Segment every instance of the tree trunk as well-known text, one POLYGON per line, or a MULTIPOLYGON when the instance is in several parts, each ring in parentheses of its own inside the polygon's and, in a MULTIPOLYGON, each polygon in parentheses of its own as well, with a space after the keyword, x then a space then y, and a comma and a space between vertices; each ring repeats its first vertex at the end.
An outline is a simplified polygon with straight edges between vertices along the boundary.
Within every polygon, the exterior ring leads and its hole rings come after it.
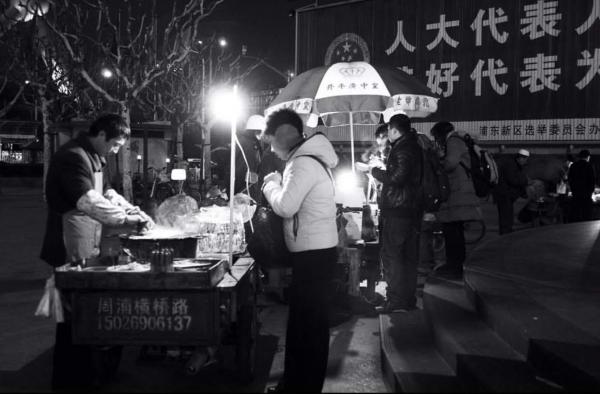
MULTIPOLYGON (((121 148, 120 152, 121 158, 121 165, 123 188, 123 195, 128 201, 132 202, 133 200, 132 182, 131 173, 131 155, 130 138, 126 141, 125 145, 121 148)), ((120 110, 120 115, 125 119, 128 126, 130 126, 130 115, 129 108, 126 103, 122 103, 120 110)))
POLYGON ((176 131, 176 153, 177 157, 181 160, 183 160, 183 140, 184 128, 184 124, 178 120, 176 120, 174 126, 174 127, 176 131))
POLYGON ((45 191, 46 179, 48 170, 51 157, 53 153, 54 141, 54 136, 50 132, 49 128, 50 124, 49 117, 49 101, 45 96, 45 92, 40 92, 39 96, 40 100, 41 110, 42 130, 43 134, 43 194, 44 202, 46 199, 45 191))

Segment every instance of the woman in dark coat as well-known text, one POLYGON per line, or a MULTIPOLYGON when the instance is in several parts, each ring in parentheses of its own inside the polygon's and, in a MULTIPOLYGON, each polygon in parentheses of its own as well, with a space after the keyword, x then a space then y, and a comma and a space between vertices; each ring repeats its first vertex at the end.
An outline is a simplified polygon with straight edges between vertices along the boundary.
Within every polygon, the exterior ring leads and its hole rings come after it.
POLYGON ((468 149, 461 135, 450 122, 441 121, 432 128, 431 133, 435 140, 437 145, 443 149, 442 164, 448 176, 450 187, 450 195, 448 201, 444 202, 436 214, 438 220, 442 223, 445 241, 446 257, 446 264, 436 269, 436 273, 446 273, 458 276, 462 275, 462 266, 466 257, 466 252, 464 232, 464 221, 480 220, 482 216, 479 198, 476 195, 472 181, 463 165, 470 169, 470 157, 468 149))

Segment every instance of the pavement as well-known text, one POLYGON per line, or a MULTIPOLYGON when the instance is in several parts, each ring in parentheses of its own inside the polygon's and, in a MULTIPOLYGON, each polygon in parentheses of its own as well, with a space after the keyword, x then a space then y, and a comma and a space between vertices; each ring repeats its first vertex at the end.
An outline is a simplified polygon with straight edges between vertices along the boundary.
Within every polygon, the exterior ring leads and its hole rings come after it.
MULTIPOLYGON (((51 274, 51 268, 38 258, 45 226, 45 206, 40 188, 4 187, 0 196, 0 321, 0 392, 50 392, 55 323, 51 319, 33 316, 43 292, 45 281, 51 274)), ((185 375, 183 361, 175 356, 152 361, 139 359, 140 347, 130 346, 125 348, 119 371, 114 381, 101 390, 107 392, 158 392, 162 391, 201 392, 263 392, 266 387, 276 383, 282 374, 285 346, 285 325, 287 317, 287 306, 273 297, 264 294, 260 299, 260 319, 262 323, 258 345, 257 377, 251 385, 238 385, 231 379, 232 371, 227 365, 209 367, 193 376, 185 375)), ((330 356, 324 392, 387 392, 382 375, 379 336, 379 319, 375 316, 355 313, 331 328, 330 356)), ((497 216, 494 204, 487 203, 482 206, 487 226, 486 236, 478 244, 497 237, 497 216)), ((516 213, 524 201, 519 201, 514 209, 516 213)), ((530 227, 516 224, 515 229, 530 227)), ((384 294, 382 283, 377 291, 384 294)))
MULTIPOLYGON (((38 257, 44 231, 46 214, 41 188, 5 187, 0 196, 0 312, 0 392, 51 392, 50 385, 55 324, 51 319, 33 316, 43 292, 45 281, 51 274, 52 269, 38 257)), ((265 388, 276 383, 282 374, 285 346, 285 325, 287 317, 287 306, 273 297, 266 295, 260 297, 260 319, 262 323, 257 348, 257 376, 254 382, 248 385, 237 384, 232 377, 232 355, 224 351, 224 363, 207 367, 191 377, 184 372, 184 361, 177 357, 165 357, 154 359, 141 359, 139 346, 125 346, 117 377, 111 383, 101 388, 103 392, 264 392, 265 388)), ((379 322, 377 317, 354 314, 340 320, 331 330, 329 363, 324 392, 386 392, 381 372, 379 338, 379 322)))

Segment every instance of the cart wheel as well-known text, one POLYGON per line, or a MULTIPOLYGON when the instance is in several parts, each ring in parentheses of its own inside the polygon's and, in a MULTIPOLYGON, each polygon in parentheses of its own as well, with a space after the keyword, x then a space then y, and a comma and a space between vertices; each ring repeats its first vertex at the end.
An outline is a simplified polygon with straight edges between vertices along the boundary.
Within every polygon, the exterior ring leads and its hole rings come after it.
POLYGON ((239 314, 236 349, 236 363, 239 380, 245 383, 251 382, 254 378, 256 359, 256 343, 258 335, 257 313, 255 305, 244 305, 239 314))

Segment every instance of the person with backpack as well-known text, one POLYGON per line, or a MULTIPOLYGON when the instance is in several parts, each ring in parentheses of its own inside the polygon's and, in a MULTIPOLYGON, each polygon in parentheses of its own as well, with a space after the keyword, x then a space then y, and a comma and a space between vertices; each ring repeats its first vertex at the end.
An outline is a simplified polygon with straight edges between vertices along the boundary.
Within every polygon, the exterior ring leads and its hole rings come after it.
POLYGON ((264 137, 271 145, 271 150, 281 159, 287 162, 282 176, 278 171, 265 175, 262 190, 273 211, 283 218, 283 228, 285 243, 291 254, 292 278, 289 290, 289 312, 286 335, 286 346, 283 378, 277 386, 269 388, 267 392, 321 392, 326 375, 329 346, 329 310, 330 292, 333 287, 333 275, 337 257, 338 233, 336 223, 336 206, 334 198, 335 189, 330 170, 338 164, 338 158, 331 143, 323 134, 317 133, 309 138, 304 137, 302 120, 292 109, 282 109, 271 114, 267 121, 264 137))
POLYGON ((520 197, 527 198, 526 188, 528 184, 528 178, 524 171, 530 154, 526 149, 520 149, 517 154, 500 163, 499 170, 499 181, 493 191, 493 195, 498 211, 499 234, 501 235, 509 233, 513 231, 514 214, 514 202, 520 197))
POLYGON ((383 184, 380 199, 380 216, 381 228, 380 243, 381 247, 380 256, 382 262, 384 278, 387 283, 386 300, 383 306, 377 309, 381 313, 404 312, 416 308, 417 267, 418 263, 419 234, 423 211, 423 202, 422 175, 423 168, 422 151, 418 144, 416 132, 411 129, 410 119, 405 114, 395 114, 388 122, 388 138, 391 143, 391 149, 386 162, 386 168, 373 167, 370 174, 383 184))
POLYGON ((455 129, 453 124, 447 121, 442 121, 435 124, 431 130, 431 135, 435 140, 438 147, 443 167, 447 174, 450 187, 450 194, 447 201, 442 203, 436 215, 437 219, 441 222, 445 241, 445 252, 446 260, 445 264, 434 269, 437 274, 462 277, 464 262, 466 258, 466 251, 464 231, 464 221, 481 220, 482 215, 479 199, 476 195, 471 173, 471 159, 468 147, 463 138, 455 129))

